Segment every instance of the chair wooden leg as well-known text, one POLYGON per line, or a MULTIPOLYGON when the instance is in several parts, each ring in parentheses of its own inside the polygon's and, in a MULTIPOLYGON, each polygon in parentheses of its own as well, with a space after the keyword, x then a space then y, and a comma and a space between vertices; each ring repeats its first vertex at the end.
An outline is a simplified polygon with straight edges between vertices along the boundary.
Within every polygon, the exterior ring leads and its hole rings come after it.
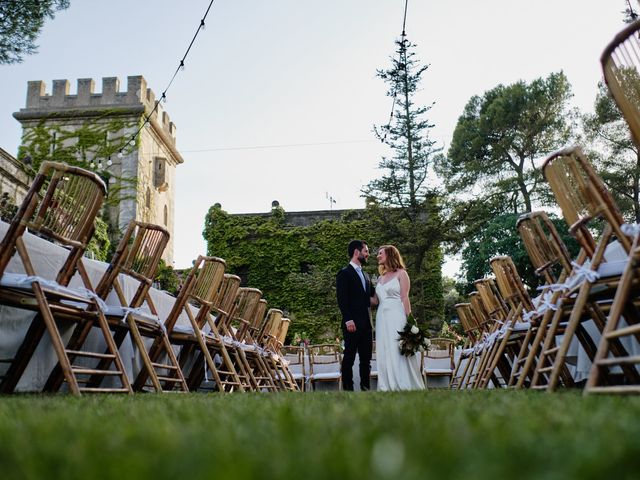
POLYGON ((41 309, 42 318, 48 332, 64 376, 68 384, 70 392, 74 395, 79 396, 80 392, 79 386, 76 378, 72 370, 71 364, 67 355, 65 347, 54 319, 44 294, 39 284, 33 282, 33 289, 41 309))
POLYGON ((585 282, 580 289, 564 332, 564 336, 556 354, 546 391, 553 391, 557 388, 560 375, 560 371, 565 362, 567 353, 572 339, 583 314, 584 309, 586 304, 590 289, 590 284, 585 282))
MULTIPOLYGON (((66 347, 67 350, 77 351, 81 349, 89 333, 93 329, 93 324, 87 321, 77 325, 74 329, 66 347)), ((51 372, 43 389, 44 392, 57 392, 61 387, 64 381, 64 376, 59 363, 58 363, 51 372)), ((70 355, 71 363, 76 356, 70 355)))
POLYGON ((466 388, 468 379, 467 374, 471 374, 470 369, 475 363, 476 358, 474 353, 472 352, 467 360, 467 362, 464 368, 461 376, 456 387, 458 390, 466 388))

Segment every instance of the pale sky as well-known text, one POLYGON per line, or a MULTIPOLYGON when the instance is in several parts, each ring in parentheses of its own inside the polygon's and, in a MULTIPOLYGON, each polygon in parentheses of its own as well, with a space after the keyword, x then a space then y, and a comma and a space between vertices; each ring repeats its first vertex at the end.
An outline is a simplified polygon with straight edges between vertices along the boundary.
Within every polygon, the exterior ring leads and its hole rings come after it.
MULTIPOLYGON (((337 200, 334 209, 363 208, 360 187, 380 174, 376 167, 385 150, 373 136, 371 126, 387 122, 392 100, 385 96, 386 85, 375 76, 376 69, 387 67, 401 31, 404 0, 216 0, 185 64, 170 89, 164 107, 177 127, 177 146, 186 161, 176 171, 175 267, 183 268, 206 249, 201 233, 207 209, 217 201, 230 213, 266 212, 275 198, 288 211, 329 209, 328 194, 337 200)), ((472 95, 481 95, 498 84, 533 79, 563 69, 574 89, 573 105, 590 111, 601 75, 599 54, 622 27, 623 0, 409 0, 406 31, 421 61, 432 65, 424 75, 418 102, 436 102, 428 117, 435 126, 432 137, 447 149, 459 115, 472 95)), ((70 79, 74 94, 77 78, 94 78, 99 93, 102 77, 118 76, 125 91, 127 75, 143 75, 157 96, 164 90, 209 4, 209 0, 71 0, 70 8, 46 23, 38 42, 39 52, 17 65, 0 66, 0 146, 15 156, 20 140, 20 125, 10 114, 24 107, 28 80, 44 80, 49 94, 53 79, 70 79)), ((458 264, 448 261, 443 272, 452 276, 458 264)))

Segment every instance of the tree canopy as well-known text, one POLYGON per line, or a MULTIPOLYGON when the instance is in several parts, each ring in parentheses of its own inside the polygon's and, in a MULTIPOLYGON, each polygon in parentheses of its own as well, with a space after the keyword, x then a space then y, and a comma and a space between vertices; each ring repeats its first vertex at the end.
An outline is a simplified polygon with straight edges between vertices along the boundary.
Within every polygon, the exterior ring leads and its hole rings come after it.
POLYGON ((471 193, 474 189, 485 197, 495 196, 515 214, 530 210, 540 187, 541 173, 536 162, 541 157, 563 146, 572 134, 571 113, 568 108, 568 102, 572 95, 570 85, 563 72, 549 74, 548 78, 539 78, 529 83, 522 81, 507 86, 499 85, 481 96, 472 96, 457 123, 448 154, 440 158, 437 168, 449 190, 455 193, 471 193))
MULTIPOLYGON (((463 267, 466 273, 467 287, 468 292, 472 290, 474 281, 492 273, 489 259, 499 255, 507 255, 511 257, 523 282, 533 290, 540 284, 541 279, 537 276, 516 228, 516 223, 519 216, 512 213, 506 213, 497 216, 485 223, 484 227, 477 230, 467 243, 461 254, 463 267)), ((579 248, 575 239, 570 235, 565 221, 552 214, 548 215, 554 224, 570 254, 576 257, 579 248)))
POLYGON ((0 64, 10 64, 22 62, 25 55, 30 55, 37 52, 36 40, 40 33, 47 18, 53 19, 56 12, 69 8, 70 0, 18 0, 14 1, 0 1, 0 64))

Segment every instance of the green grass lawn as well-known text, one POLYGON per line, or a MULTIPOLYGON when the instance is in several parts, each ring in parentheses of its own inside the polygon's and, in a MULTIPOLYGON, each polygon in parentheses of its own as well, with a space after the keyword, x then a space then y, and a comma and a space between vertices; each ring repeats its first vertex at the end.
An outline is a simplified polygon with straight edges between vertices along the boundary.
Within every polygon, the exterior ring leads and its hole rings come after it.
POLYGON ((458 478, 463 479, 543 478, 547 479, 586 478, 603 479, 636 478, 640 477, 640 397, 581 396, 578 392, 545 393, 516 391, 455 392, 432 390, 425 392, 396 393, 218 394, 107 396, 76 398, 68 396, 24 396, 0 397, 0 479, 105 478, 203 479, 208 478, 287 478, 306 479, 387 478, 391 479, 458 478))

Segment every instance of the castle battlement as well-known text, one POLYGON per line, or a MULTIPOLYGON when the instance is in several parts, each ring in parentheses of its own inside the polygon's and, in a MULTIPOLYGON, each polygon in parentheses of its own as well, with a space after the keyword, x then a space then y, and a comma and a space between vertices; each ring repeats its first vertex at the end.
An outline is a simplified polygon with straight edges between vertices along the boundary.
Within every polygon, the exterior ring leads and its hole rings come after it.
MULTIPOLYGON (((46 85, 44 81, 40 80, 28 82, 26 107, 13 116, 22 118, 44 116, 54 112, 59 115, 63 115, 65 111, 74 111, 76 116, 82 111, 97 112, 112 109, 139 110, 148 114, 153 110, 156 99, 154 92, 149 88, 143 76, 127 76, 127 91, 120 91, 120 80, 116 77, 102 77, 102 93, 95 93, 95 81, 90 78, 77 79, 77 94, 70 94, 70 81, 66 79, 53 80, 51 95, 46 93, 46 85)), ((176 127, 170 120, 169 115, 159 107, 151 117, 175 143, 176 127)))

